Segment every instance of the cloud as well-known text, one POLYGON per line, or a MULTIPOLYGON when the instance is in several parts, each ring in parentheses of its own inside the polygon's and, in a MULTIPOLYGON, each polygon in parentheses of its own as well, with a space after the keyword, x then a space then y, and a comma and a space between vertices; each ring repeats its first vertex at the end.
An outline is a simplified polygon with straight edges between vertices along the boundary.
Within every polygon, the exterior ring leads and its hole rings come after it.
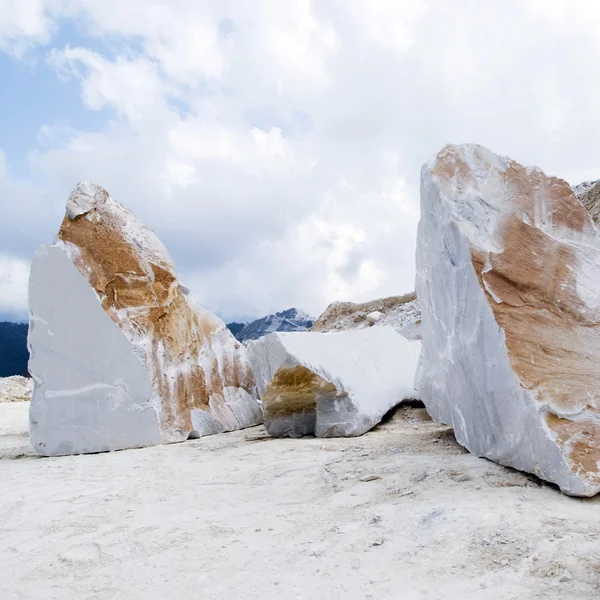
POLYGON ((0 147, 0 237, 1 243, 0 250, 22 258, 27 262, 31 259, 40 243, 52 241, 55 236, 64 213, 64 201, 52 199, 35 185, 19 179, 10 172, 5 153, 0 147))
POLYGON ((24 1, 6 0, 0 0, 0 50, 8 53, 15 57, 19 58, 23 56, 27 50, 33 48, 38 44, 48 42, 54 29, 54 22, 49 11, 50 4, 57 4, 43 0, 28 0, 24 1))
POLYGON ((27 318, 27 288, 29 273, 29 263, 26 261, 5 253, 0 252, 0 316, 6 319, 23 320, 27 318))
POLYGON ((49 42, 48 49, 37 50, 59 77, 79 84, 83 108, 106 116, 102 128, 44 127, 28 159, 28 166, 44 186, 43 190, 6 172, 0 192, 20 199, 14 213, 29 224, 24 241, 5 227, 8 251, 26 260, 35 242, 47 242, 70 191, 80 179, 96 180, 152 227, 171 251, 181 274, 199 301, 228 318, 255 316, 295 305, 317 314, 332 300, 361 300, 412 290, 420 166, 447 142, 476 141, 575 182, 597 177, 600 152, 594 135, 600 120, 600 85, 593 73, 600 57, 600 42, 596 36, 597 3, 582 1, 575 12, 561 0, 548 9, 546 2, 500 3, 399 0, 327 0, 323 2, 260 0, 250 3, 228 0, 116 1, 66 0, 38 6, 38 21, 12 18, 10 45, 0 46, 17 57, 15 39, 25 48, 49 42), (61 19, 76 24, 80 38, 60 42, 50 37, 61 19))
POLYGON ((65 78, 74 77, 81 81, 82 88, 81 92, 84 105, 91 110, 99 110, 107 106, 115 109, 118 115, 128 120, 133 121, 145 118, 150 114, 156 114, 166 110, 165 96, 162 84, 156 70, 156 66, 152 61, 142 58, 129 59, 118 55, 114 61, 108 60, 98 53, 84 48, 73 48, 68 46, 62 52, 55 49, 49 52, 47 60, 60 76, 65 78))

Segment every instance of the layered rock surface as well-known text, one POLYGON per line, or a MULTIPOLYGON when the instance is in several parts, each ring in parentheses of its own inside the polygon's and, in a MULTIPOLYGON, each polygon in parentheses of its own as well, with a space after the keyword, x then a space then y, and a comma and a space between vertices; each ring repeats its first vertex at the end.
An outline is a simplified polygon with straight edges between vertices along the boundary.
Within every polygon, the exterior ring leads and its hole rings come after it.
POLYGON ((447 146, 421 170, 421 210, 417 246, 417 292, 423 312, 423 348, 418 377, 418 391, 433 419, 453 425, 457 440, 475 454, 539 476, 560 486, 567 494, 589 496, 600 491, 600 239, 591 217, 565 181, 545 175, 540 169, 526 167, 477 145, 447 146))
POLYGON ((36 383, 30 412, 32 445, 40 454, 63 454, 102 451, 180 441, 193 437, 255 425, 263 419, 255 394, 255 381, 244 350, 219 318, 195 304, 177 278, 171 258, 155 234, 100 187, 87 182, 80 184, 70 197, 56 245, 42 247, 33 260, 30 279, 30 371, 36 383))
POLYGON ((351 436, 361 435, 378 423, 387 411, 404 399, 416 397, 413 384, 421 342, 407 340, 391 328, 374 327, 365 330, 336 333, 274 333, 250 343, 248 348, 262 400, 266 428, 270 435, 296 437, 313 433, 318 437, 351 436))
POLYGON ((334 302, 319 316, 310 331, 321 332, 343 331, 366 328, 373 326, 387 326, 396 328, 400 333, 409 339, 420 339, 421 312, 419 303, 415 293, 384 298, 363 303, 343 302, 334 302), (379 313, 375 319, 374 313, 379 313))

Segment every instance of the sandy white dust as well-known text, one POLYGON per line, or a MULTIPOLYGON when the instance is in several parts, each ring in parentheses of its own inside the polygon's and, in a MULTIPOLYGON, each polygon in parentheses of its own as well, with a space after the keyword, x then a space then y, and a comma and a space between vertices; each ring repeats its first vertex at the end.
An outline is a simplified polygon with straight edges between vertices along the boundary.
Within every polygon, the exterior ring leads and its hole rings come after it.
POLYGON ((262 427, 171 445, 103 454, 35 459, 27 445, 27 403, 0 405, 0 566, 0 599, 104 599, 149 600, 169 598, 330 600, 335 599, 476 599, 597 598, 600 590, 600 499, 572 499, 530 477, 467 454, 457 445, 449 429, 431 422, 423 409, 400 408, 392 419, 359 439, 260 439, 262 427), (359 481, 369 474, 381 477, 367 482, 359 481))

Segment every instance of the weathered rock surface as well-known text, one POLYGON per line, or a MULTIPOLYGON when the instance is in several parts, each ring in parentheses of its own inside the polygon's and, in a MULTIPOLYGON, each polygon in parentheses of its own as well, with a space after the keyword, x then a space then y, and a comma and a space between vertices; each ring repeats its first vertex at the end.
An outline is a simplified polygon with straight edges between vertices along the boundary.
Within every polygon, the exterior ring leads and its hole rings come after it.
POLYGON ((600 182, 600 180, 589 180, 580 183, 580 184, 575 185, 571 188, 580 201, 585 194, 593 187, 600 182))
POLYGON ((589 213, 596 225, 600 224, 600 180, 596 181, 592 181, 584 182, 572 188, 579 199, 589 213))
POLYGON ((244 350, 219 318, 194 303, 177 279, 171 258, 154 233, 100 187, 87 182, 79 185, 70 198, 56 245, 42 247, 33 260, 30 279, 30 371, 36 383, 30 411, 32 443, 37 452, 47 455, 93 452, 173 442, 257 424, 263 419, 255 394, 255 381, 244 350))
POLYGON ((408 340, 391 328, 374 327, 366 330, 337 333, 273 333, 249 344, 248 349, 262 399, 266 428, 270 435, 296 437, 313 433, 318 437, 353 436, 361 435, 377 424, 388 410, 405 399, 415 398, 414 379, 421 342, 408 340))
POLYGON ((410 340, 420 339, 421 310, 415 292, 401 296, 395 296, 363 303, 341 302, 335 302, 329 305, 312 326, 311 331, 318 332, 345 331, 370 327, 375 325, 393 327, 410 340))
POLYGON ((31 399, 33 387, 33 379, 21 376, 9 376, 11 377, 0 378, 0 402, 13 402, 30 401, 31 399))
POLYGON ((448 146, 423 167, 421 182, 421 215, 417 246, 417 290, 423 313, 423 348, 418 376, 418 391, 434 420, 453 425, 457 440, 475 454, 536 475, 559 485, 566 494, 589 496, 600 491, 600 238, 591 218, 566 182, 546 175, 537 168, 527 168, 476 145, 448 146))

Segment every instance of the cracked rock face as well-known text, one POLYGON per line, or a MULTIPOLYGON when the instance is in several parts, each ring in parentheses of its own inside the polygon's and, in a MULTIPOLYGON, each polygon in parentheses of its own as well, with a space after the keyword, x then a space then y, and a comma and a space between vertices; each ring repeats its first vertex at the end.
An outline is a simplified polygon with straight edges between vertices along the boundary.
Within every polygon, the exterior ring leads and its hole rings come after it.
POLYGON ((255 425, 263 420, 255 394, 255 381, 244 350, 219 318, 194 303, 177 279, 171 257, 153 232, 97 185, 87 182, 80 184, 68 200, 66 214, 55 245, 42 247, 33 260, 30 279, 30 371, 36 383, 30 412, 32 444, 38 453, 51 455, 102 451, 181 441, 193 437, 255 425))
POLYGON ((391 328, 374 327, 367 329, 334 333, 273 333, 249 344, 248 349, 262 399, 266 430, 270 435, 296 437, 314 433, 318 437, 355 436, 361 435, 379 423, 385 413, 403 400, 415 398, 414 379, 421 342, 408 340, 391 328))
POLYGON ((453 425, 458 442, 474 453, 556 483, 566 494, 590 496, 600 491, 600 382, 600 237, 587 211, 564 180, 548 176, 536 168, 528 168, 477 145, 447 146, 421 170, 421 210, 417 246, 417 293, 421 303, 423 347, 417 380, 420 396, 435 420, 453 425))

